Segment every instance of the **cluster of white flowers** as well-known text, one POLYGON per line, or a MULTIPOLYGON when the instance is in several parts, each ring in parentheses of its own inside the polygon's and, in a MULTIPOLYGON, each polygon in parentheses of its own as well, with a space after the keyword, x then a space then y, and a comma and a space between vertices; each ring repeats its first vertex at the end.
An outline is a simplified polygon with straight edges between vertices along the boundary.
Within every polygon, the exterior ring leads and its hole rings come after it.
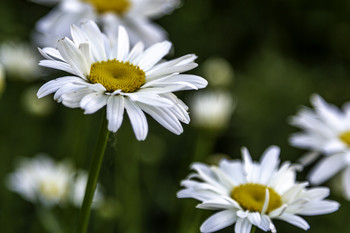
MULTIPOLYGON (((33 203, 39 203, 47 207, 58 205, 62 205, 70 203, 78 207, 80 207, 82 203, 87 179, 87 173, 84 171, 76 170, 67 162, 56 162, 46 155, 44 154, 40 154, 35 157, 30 159, 22 159, 19 163, 14 172, 8 175, 7 180, 7 184, 9 189, 21 195, 25 199, 33 203)), ((95 192, 94 201, 94 205, 97 206, 101 204, 104 197, 98 187, 95 192)))
MULTIPOLYGON (((169 13, 179 6, 180 0, 31 0, 36 3, 55 6, 50 12, 36 23, 35 42, 44 47, 38 50, 45 59, 38 62, 41 66, 66 72, 69 74, 47 82, 36 92, 39 98, 54 94, 53 98, 67 107, 83 109, 85 114, 92 114, 105 107, 108 131, 117 132, 123 123, 125 111, 128 116, 137 140, 145 140, 148 133, 147 114, 169 131, 177 135, 183 132, 182 123, 189 124, 190 118, 187 105, 172 92, 205 88, 209 82, 197 75, 181 74, 197 67, 195 54, 190 54, 168 61, 163 58, 170 52, 172 44, 165 40, 167 36, 165 30, 150 20, 169 13)), ((279 147, 271 146, 262 156, 260 162, 253 162, 247 149, 242 148, 242 160, 221 160, 218 166, 211 166, 201 163, 193 163, 192 168, 195 172, 190 174, 181 184, 184 188, 176 194, 180 198, 193 198, 202 202, 196 207, 201 209, 220 210, 205 221, 200 228, 201 232, 207 233, 217 231, 235 223, 235 233, 249 233, 254 225, 264 231, 278 232, 272 220, 277 219, 282 220, 305 230, 310 226, 300 215, 306 216, 332 213, 340 207, 336 201, 324 200, 331 193, 327 187, 308 188, 308 182, 296 182, 297 166, 286 162, 279 166, 279 147)), ((290 120, 292 124, 306 131, 292 135, 291 145, 312 150, 311 154, 303 160, 305 165, 320 154, 326 155, 309 174, 311 184, 321 184, 343 169, 343 184, 345 197, 350 200, 350 103, 344 105, 344 112, 327 103, 319 95, 314 95, 311 100, 315 110, 305 108, 290 120)), ((69 203, 80 207, 83 201, 87 179, 87 172, 74 170, 70 164, 65 162, 57 163, 45 155, 39 155, 32 159, 23 159, 13 173, 9 174, 7 181, 9 189, 19 194, 26 200, 46 206, 63 205, 69 203)), ((194 97, 192 102, 194 125, 216 130, 227 128, 236 105, 230 93, 224 92, 222 88, 231 84, 234 75, 233 70, 228 62, 220 58, 207 60, 204 71, 218 90, 205 92, 194 97)), ((24 79, 39 77, 36 57, 26 45, 17 44, 5 44, 0 47, 0 94, 4 86, 4 70, 11 75, 24 79), (21 68, 16 62, 21 57, 21 68)), ((24 97, 27 105, 34 103, 31 111, 36 114, 44 114, 43 108, 48 108, 47 102, 40 107, 30 98, 24 97)), ((102 202, 103 196, 97 186, 94 197, 95 206, 102 202)))

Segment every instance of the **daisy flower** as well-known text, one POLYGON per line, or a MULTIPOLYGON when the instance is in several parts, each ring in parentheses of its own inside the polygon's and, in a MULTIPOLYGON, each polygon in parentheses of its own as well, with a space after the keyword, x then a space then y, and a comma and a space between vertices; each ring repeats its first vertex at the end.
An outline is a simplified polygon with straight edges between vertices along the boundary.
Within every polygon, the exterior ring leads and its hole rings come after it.
POLYGON ((41 154, 32 159, 22 159, 14 172, 9 175, 7 181, 9 189, 21 195, 25 199, 31 202, 35 203, 39 202, 46 206, 51 206, 64 203, 68 200, 69 194, 69 184, 74 175, 72 168, 68 163, 56 163, 46 155, 41 154))
POLYGON ((192 114, 192 121, 195 126, 200 127, 205 129, 218 130, 224 129, 228 125, 230 120, 236 104, 232 96, 229 92, 221 91, 206 91, 195 94, 191 100, 192 114), (210 109, 210 111, 207 110, 210 109))
POLYGON ((206 80, 198 76, 179 73, 195 68, 198 64, 194 63, 196 55, 188 55, 169 61, 159 61, 170 51, 171 43, 166 41, 155 44, 145 50, 142 42, 137 43, 130 51, 128 35, 124 28, 120 27, 117 41, 110 40, 102 33, 93 21, 89 21, 78 27, 73 25, 71 31, 73 40, 65 38, 58 42, 57 49, 51 48, 45 48, 40 51, 47 60, 40 61, 39 65, 61 70, 71 73, 71 75, 52 80, 42 86, 37 93, 39 98, 55 92, 54 99, 68 107, 75 108, 79 107, 85 110, 85 114, 91 114, 106 106, 108 125, 108 129, 113 132, 117 131, 123 122, 124 108, 128 115, 137 139, 144 140, 148 132, 148 125, 144 111, 151 116, 168 130, 176 134, 182 133, 183 129, 180 122, 189 123, 189 117, 186 105, 171 92, 203 88, 208 84, 206 80))
POLYGON ((105 28, 105 32, 114 34, 118 32, 118 26, 123 25, 128 32, 133 43, 142 40, 147 46, 166 39, 166 32, 159 26, 151 22, 150 20, 169 13, 179 5, 180 0, 54 0, 34 0, 34 2, 48 5, 57 4, 55 8, 36 23, 36 28, 39 33, 35 36, 39 44, 46 46, 50 46, 63 36, 68 36, 70 25, 79 23, 83 20, 93 20, 102 24, 105 28))
POLYGON ((15 79, 16 78, 23 81, 34 81, 38 79, 40 72, 38 68, 37 63, 39 59, 37 55, 37 50, 32 47, 28 44, 24 42, 16 41, 8 41, 0 44, 0 63, 2 64, 5 71, 8 76, 15 79), (20 57, 22 61, 20 67, 18 64, 18 60, 20 57))
POLYGON ((315 94, 311 96, 311 103, 314 109, 306 108, 301 109, 296 116, 292 117, 290 122, 291 124, 304 130, 303 132, 296 133, 291 136, 290 141, 292 145, 297 147, 311 150, 310 155, 302 158, 302 163, 308 164, 317 158, 321 154, 325 155, 325 157, 321 159, 311 171, 309 175, 309 179, 312 184, 319 184, 324 182, 339 172, 343 170, 342 179, 345 197, 350 200, 350 103, 346 103, 343 107, 343 111, 333 105, 329 104, 321 97, 315 94))
MULTIPOLYGON (((21 195, 25 199, 33 203, 39 203, 48 207, 65 204, 69 202, 78 207, 80 207, 82 203, 87 180, 87 173, 84 171, 75 171, 69 162, 57 162, 53 160, 45 154, 39 154, 31 159, 22 159, 15 170, 15 171, 8 175, 7 180, 7 185, 9 189, 21 195)), ((103 196, 98 187, 95 191, 93 202, 95 207, 102 202, 103 196)))
POLYGON ((243 161, 237 160, 228 160, 224 159, 220 161, 218 166, 210 166, 200 163, 193 163, 192 168, 195 172, 191 174, 188 178, 180 183, 185 188, 177 193, 178 198, 193 198, 202 202, 196 208, 215 210, 220 211, 208 218, 200 227, 201 232, 214 232, 231 225, 235 223, 235 233, 249 233, 253 225, 265 231, 277 232, 271 219, 280 219, 303 229, 307 230, 309 227, 308 223, 298 215, 317 215, 329 213, 336 211, 340 205, 336 202, 323 199, 329 195, 329 188, 316 188, 306 189, 307 182, 297 183, 295 179, 296 173, 296 167, 287 162, 278 169, 279 161, 279 147, 272 146, 265 151, 261 158, 260 162, 253 162, 251 156, 246 148, 242 148, 242 153, 243 161))

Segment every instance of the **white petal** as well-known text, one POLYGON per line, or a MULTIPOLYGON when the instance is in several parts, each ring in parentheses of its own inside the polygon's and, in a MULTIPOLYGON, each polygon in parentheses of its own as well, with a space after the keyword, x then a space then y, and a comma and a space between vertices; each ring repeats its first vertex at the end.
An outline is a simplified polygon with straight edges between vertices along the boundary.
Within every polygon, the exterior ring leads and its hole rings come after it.
POLYGON ((140 61, 137 65, 144 71, 146 72, 162 59, 165 55, 167 55, 171 47, 171 43, 167 41, 163 41, 165 42, 162 42, 155 44, 146 50, 144 52, 140 61))
POLYGON ((266 187, 265 194, 265 198, 262 210, 261 211, 262 214, 265 214, 268 208, 269 202, 270 200, 269 191, 266 187))
POLYGON ((190 63, 188 64, 180 65, 178 66, 166 67, 162 69, 152 70, 152 73, 148 72, 147 77, 148 80, 152 80, 158 77, 163 77, 161 76, 169 75, 175 73, 180 73, 188 71, 193 69, 197 67, 199 65, 195 63, 190 63))
POLYGON ((289 223, 305 230, 308 230, 310 228, 308 223, 302 218, 296 215, 287 213, 283 213, 282 215, 277 218, 280 219, 289 223))
POLYGON ((46 83, 39 89, 37 94, 38 98, 41 98, 52 93, 56 92, 58 89, 67 84, 76 81, 81 81, 81 79, 77 77, 71 76, 65 76, 67 77, 63 77, 53 80, 52 80, 46 83))
POLYGON ((123 120, 124 108, 124 97, 120 96, 110 96, 107 101, 107 113, 108 125, 108 129, 113 132, 117 132, 121 125, 123 120))
POLYGON ((174 104, 174 103, 168 99, 158 95, 154 93, 136 92, 134 93, 123 93, 124 96, 128 96, 130 99, 131 100, 135 102, 140 102, 149 105, 153 106, 169 108, 175 105, 174 104))
POLYGON ((107 96, 103 93, 94 92, 94 93, 89 94, 87 95, 81 100, 80 107, 85 110, 84 113, 85 114, 90 114, 94 113, 106 105, 107 101, 107 96))
POLYGON ((252 212, 254 213, 249 213, 248 216, 248 220, 254 225, 259 226, 261 222, 261 214, 257 212, 252 212))
POLYGON ((232 210, 225 210, 215 214, 210 217, 201 225, 200 230, 201 232, 205 233, 214 232, 227 227, 233 224, 237 219, 237 217, 234 211, 232 210))
POLYGON ((141 141, 146 139, 145 138, 147 137, 148 129, 148 124, 145 116, 141 109, 135 104, 131 101, 127 99, 125 99, 125 107, 127 112, 133 129, 136 136, 137 140, 141 141))
POLYGON ((173 133, 177 135, 181 134, 183 131, 183 129, 179 121, 175 115, 170 111, 170 109, 155 107, 151 105, 139 104, 139 105, 142 109, 144 111, 151 116, 159 123, 164 127, 173 133))
POLYGON ((334 201, 325 200, 321 201, 317 201, 313 202, 312 201, 307 203, 303 206, 303 210, 298 213, 298 214, 311 216, 314 215, 318 215, 331 213, 336 211, 339 207, 339 203, 338 203, 334 201))
POLYGON ((64 60, 58 50, 54 48, 48 47, 46 47, 42 49, 38 48, 39 51, 41 55, 43 55, 46 59, 53 60, 57 59, 58 60, 64 61, 64 60))
POLYGON ((93 91, 87 88, 83 89, 82 89, 76 92, 74 92, 66 93, 61 96, 62 104, 68 107, 75 108, 76 108, 80 107, 80 103, 82 99, 83 98, 87 95, 93 92, 93 91))
POLYGON ((234 186, 237 186, 241 184, 246 182, 246 180, 241 162, 234 161, 230 161, 228 160, 225 159, 221 160, 219 165, 221 170, 225 172, 230 178, 230 180, 234 186))
POLYGON ((70 39, 66 38, 59 41, 57 46, 60 53, 67 63, 69 63, 73 69, 75 71, 83 78, 85 78, 89 73, 90 69, 90 65, 84 56, 81 52, 74 44, 70 39))
POLYGON ((91 47, 91 51, 95 61, 106 61, 107 57, 105 49, 103 36, 100 30, 96 24, 96 23, 90 20, 85 23, 82 24, 81 27, 84 31, 90 42, 91 47))
POLYGON ((128 61, 133 64, 138 64, 139 61, 134 59, 138 59, 140 58, 140 54, 142 54, 144 48, 144 44, 142 42, 138 42, 132 49, 130 52, 128 57, 127 60, 128 61))
POLYGON ((200 190, 200 192, 196 191, 198 190, 189 189, 185 189, 178 192, 177 195, 178 198, 192 198, 196 199, 200 201, 204 201, 214 199, 221 198, 221 195, 218 195, 218 194, 211 191, 205 190, 200 190))
POLYGON ((128 35, 124 27, 120 26, 119 28, 118 37, 118 49, 117 60, 121 61, 125 61, 127 59, 129 51, 129 40, 128 35))
POLYGON ((342 181, 343 191, 344 195, 347 200, 350 200, 350 166, 349 166, 343 171, 342 176, 342 181))
POLYGON ((303 166, 307 166, 314 162, 320 155, 320 152, 318 151, 312 151, 310 152, 309 152, 301 156, 302 157, 298 159, 298 163, 299 163, 303 166))
POLYGON ((89 42, 88 38, 84 31, 80 28, 73 24, 72 26, 71 24, 71 35, 73 40, 76 45, 77 46, 78 46, 82 43, 86 43, 89 42))
POLYGON ((250 232, 252 225, 249 221, 248 219, 243 219, 239 218, 236 223, 235 228, 235 233, 250 233, 250 232))
POLYGON ((343 154, 334 154, 336 155, 332 155, 328 156, 320 161, 313 169, 308 176, 311 183, 315 185, 321 184, 322 183, 327 180, 338 172, 342 169, 347 165, 343 154))
POLYGON ((197 208, 214 210, 225 209, 231 209, 234 207, 238 209, 239 208, 238 204, 228 199, 220 198, 216 198, 218 199, 214 199, 206 201, 205 201, 202 203, 197 205, 197 208))
POLYGON ((279 148, 275 146, 272 146, 267 149, 266 150, 262 156, 260 163, 260 183, 263 184, 267 184, 269 181, 272 175, 277 167, 279 163, 279 156, 280 150, 279 148))
POLYGON ((321 200, 329 196, 330 192, 329 188, 325 187, 318 187, 310 189, 303 193, 303 198, 307 198, 309 200, 321 200))
POLYGON ((337 130, 341 130, 343 127, 342 123, 344 118, 344 116, 342 112, 335 106, 327 103, 323 98, 318 95, 315 94, 311 96, 311 101, 320 117, 325 122, 333 128, 337 130))
MULTIPOLYGON (((45 67, 51 68, 64 71, 73 74, 77 74, 75 75, 79 76, 82 74, 78 72, 74 70, 73 70, 71 66, 65 62, 58 61, 52 60, 41 60, 40 62, 39 60, 39 65, 45 67)), ((84 79, 86 79, 85 76, 84 79)))

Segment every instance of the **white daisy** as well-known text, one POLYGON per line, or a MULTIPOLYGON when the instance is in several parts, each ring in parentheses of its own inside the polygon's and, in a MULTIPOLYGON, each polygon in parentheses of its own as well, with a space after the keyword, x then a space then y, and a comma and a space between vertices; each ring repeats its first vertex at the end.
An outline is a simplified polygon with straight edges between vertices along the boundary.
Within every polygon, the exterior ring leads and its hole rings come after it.
POLYGON ((37 64, 39 59, 37 55, 37 50, 30 46, 30 45, 23 42, 15 41, 8 41, 0 44, 0 62, 5 70, 8 76, 15 79, 15 78, 19 79, 23 81, 33 81, 38 79, 40 73, 37 64), (21 65, 18 65, 18 61, 19 57, 21 60, 21 65))
POLYGON ((65 203, 68 197, 70 181, 73 177, 74 173, 70 165, 66 163, 56 163, 50 158, 42 154, 30 159, 23 159, 19 164, 15 171, 9 175, 7 181, 9 189, 20 194, 25 199, 34 203, 38 202, 44 205, 49 206, 65 203))
POLYGON ((192 97, 190 106, 192 110, 192 122, 195 126, 207 129, 217 130, 224 129, 228 125, 236 105, 231 94, 228 92, 223 91, 206 91, 199 93, 197 93, 192 97), (210 111, 207 110, 210 109, 210 111))
POLYGON ((199 76, 183 74, 179 73, 195 68, 198 64, 194 63, 196 55, 187 55, 174 60, 159 62, 169 51, 172 43, 165 41, 154 45, 145 50, 141 42, 137 44, 130 50, 128 36, 124 28, 120 26, 118 41, 108 40, 106 36, 102 34, 94 22, 90 21, 81 25, 81 29, 73 24, 71 32, 73 39, 64 38, 58 42, 58 49, 50 48, 45 48, 40 51, 47 60, 42 60, 39 65, 66 71, 73 75, 62 77, 44 84, 39 90, 37 94, 39 98, 55 92, 54 99, 68 107, 75 108, 80 107, 85 110, 85 114, 91 114, 106 106, 108 125, 108 129, 113 132, 117 131, 121 125, 125 109, 128 115, 137 139, 144 140, 148 132, 148 125, 144 112, 146 112, 167 129, 176 134, 182 133, 183 129, 180 122, 189 123, 189 117, 186 105, 172 93, 176 91, 203 88, 207 85, 207 81, 199 76))
MULTIPOLYGON (((80 207, 83 201, 87 180, 87 173, 84 171, 75 171, 69 162, 56 162, 46 155, 44 154, 40 154, 31 159, 22 159, 18 165, 15 171, 8 175, 7 180, 7 185, 9 189, 21 195, 25 199, 34 203, 39 203, 49 207, 51 206, 65 204, 69 202, 78 207, 80 207)), ((103 196, 98 185, 95 192, 93 201, 95 208, 103 201, 103 196)))
POLYGON ((316 215, 330 213, 336 211, 340 205, 336 202, 323 199, 329 195, 329 188, 318 188, 306 189, 307 182, 299 183, 295 182, 296 171, 296 167, 284 162, 279 169, 279 148, 274 146, 267 149, 264 153, 259 163, 253 162, 247 149, 243 148, 242 151, 243 163, 239 160, 231 160, 222 159, 218 166, 210 166, 200 163, 194 163, 191 168, 196 171, 180 184, 186 188, 178 192, 177 196, 180 198, 193 198, 202 202, 196 208, 215 210, 221 210, 207 219, 200 228, 201 232, 214 232, 231 225, 235 223, 235 233, 249 233, 253 225, 265 231, 277 232, 271 219, 280 219, 303 229, 307 230, 309 227, 308 223, 298 215, 316 215))
POLYGON ((322 159, 309 174, 309 179, 312 184, 320 184, 327 180, 342 170, 344 194, 347 199, 350 199, 350 102, 343 105, 343 112, 335 106, 327 103, 318 95, 312 95, 310 100, 315 110, 305 107, 299 111, 297 115, 291 118, 291 124, 298 127, 303 128, 303 132, 293 134, 290 139, 290 143, 294 146, 311 150, 310 156, 304 157, 304 163, 309 164, 308 160, 314 160, 321 152, 326 157, 322 159))
POLYGON ((106 32, 114 34, 118 32, 118 26, 124 26, 130 35, 132 43, 137 42, 142 40, 147 46, 166 39, 166 32, 159 26, 151 22, 150 19, 159 17, 170 12, 179 5, 180 0, 92 0, 33 0, 41 4, 46 4, 59 3, 52 11, 37 22, 36 28, 39 33, 36 37, 38 39, 38 43, 44 46, 52 46, 63 36, 68 36, 69 32, 69 28, 71 24, 77 24, 84 20, 93 20, 102 24, 105 28, 106 32))

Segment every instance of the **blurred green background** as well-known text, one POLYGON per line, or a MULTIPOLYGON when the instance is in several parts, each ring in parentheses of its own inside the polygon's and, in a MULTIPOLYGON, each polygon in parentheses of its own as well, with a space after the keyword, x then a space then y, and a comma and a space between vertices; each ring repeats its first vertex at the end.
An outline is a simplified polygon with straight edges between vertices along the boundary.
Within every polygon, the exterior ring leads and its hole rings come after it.
MULTIPOLYGON (((216 0, 182 0, 182 6, 169 15, 156 21, 166 29, 174 46, 174 57, 194 53, 198 55, 199 68, 191 72, 207 77, 201 66, 209 57, 220 57, 226 59, 234 69, 233 84, 228 87, 238 103, 229 125, 223 130, 216 132, 185 125, 183 134, 179 136, 173 135, 149 117, 150 131, 145 142, 137 142, 126 117, 120 131, 110 137, 99 181, 102 185, 106 203, 104 207, 92 212, 89 232, 156 233, 190 233, 199 232, 199 225, 214 212, 194 209, 197 201, 188 199, 176 199, 176 193, 180 188, 179 182, 189 174, 189 166, 194 159, 209 162, 215 161, 214 153, 226 154, 232 158, 240 158, 240 147, 247 146, 255 160, 271 144, 281 146, 281 160, 296 161, 305 151, 293 148, 288 143, 288 136, 298 130, 287 124, 288 117, 296 113, 301 105, 309 105, 309 98, 312 93, 318 93, 328 101, 339 106, 350 99, 350 2, 343 0, 334 1, 298 0, 234 0, 230 1, 216 0)), ((99 127, 101 112, 93 115, 84 115, 80 109, 70 109, 52 101, 54 108, 50 114, 40 117, 27 112, 24 93, 30 87, 37 88, 46 80, 59 76, 54 73, 49 76, 45 75, 35 82, 23 82, 6 77, 6 88, 0 100, 0 233, 41 233, 45 232, 36 214, 36 207, 8 189, 5 184, 5 175, 14 170, 16 162, 20 157, 32 157, 39 152, 47 153, 57 160, 71 159, 77 167, 87 169, 99 127)), ((23 0, 0 0, 0 43, 16 39, 30 42, 30 35, 36 21, 51 9, 23 0)), ((312 228, 307 232, 350 232, 346 218, 350 213, 350 204, 333 192, 330 198, 341 202, 341 209, 333 215, 306 217, 312 228)), ((54 211, 62 225, 75 227, 78 211, 75 207, 56 207, 54 211)), ((278 232, 305 232, 285 222, 275 221, 278 232)), ((188 104, 193 93, 177 93, 188 104)), ((308 168, 297 176, 300 181, 305 180, 308 168)), ((233 226, 219 232, 234 232, 233 226)), ((22 65, 20 56, 17 65, 22 65)), ((208 89, 215 88, 209 84, 208 89)))

